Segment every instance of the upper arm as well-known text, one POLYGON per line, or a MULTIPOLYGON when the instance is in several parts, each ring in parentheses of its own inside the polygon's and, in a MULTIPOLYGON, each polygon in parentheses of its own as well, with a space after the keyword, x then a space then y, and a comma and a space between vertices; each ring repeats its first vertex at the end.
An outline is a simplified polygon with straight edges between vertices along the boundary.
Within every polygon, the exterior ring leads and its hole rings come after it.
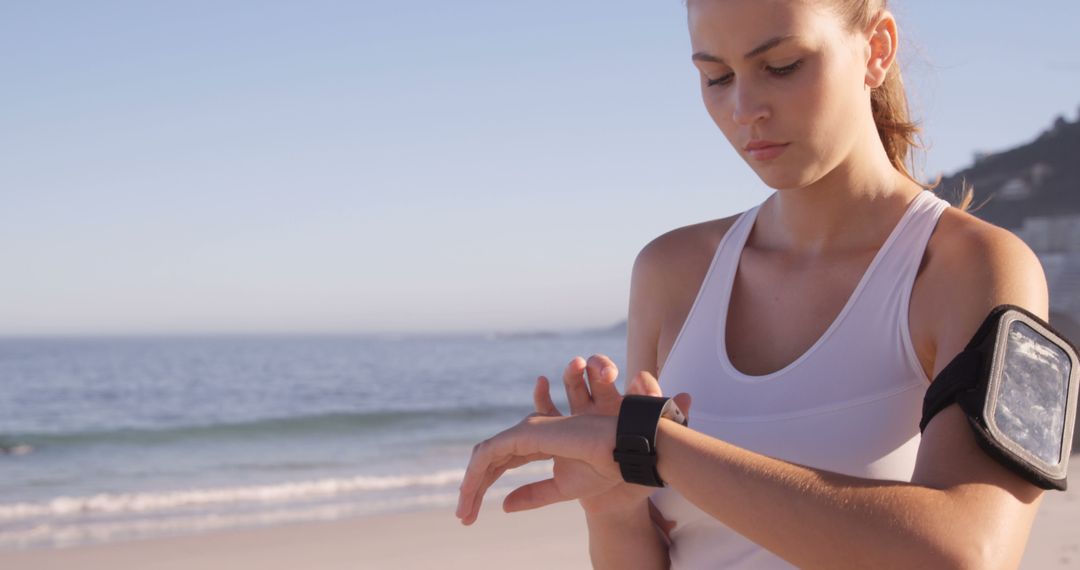
MULTIPOLYGON (((941 316, 932 328, 935 346, 934 377, 966 346, 993 306, 1013 303, 1048 321, 1048 296, 1045 275, 1038 259, 1028 246, 1010 232, 985 223, 968 221, 959 224, 947 236, 948 242, 942 246, 935 275, 931 276, 934 314, 941 316)), ((995 461, 979 447, 963 413, 955 404, 936 415, 923 432, 912 482, 944 490, 970 513, 970 519, 985 526, 983 535, 999 560, 1019 562, 1042 491, 995 461)))
POLYGON ((662 300, 664 296, 661 265, 664 260, 664 235, 644 247, 635 260, 632 272, 627 325, 627 370, 624 379, 629 383, 640 371, 646 371, 655 376, 658 372, 657 359, 657 351, 662 319, 662 300))

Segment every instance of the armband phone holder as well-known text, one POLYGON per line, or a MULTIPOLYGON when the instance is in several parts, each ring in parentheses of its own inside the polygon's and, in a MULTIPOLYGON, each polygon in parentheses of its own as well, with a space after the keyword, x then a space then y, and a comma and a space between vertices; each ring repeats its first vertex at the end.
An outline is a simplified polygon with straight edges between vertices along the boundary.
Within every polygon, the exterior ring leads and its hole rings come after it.
POLYGON ((969 343, 934 379, 924 398, 920 431, 924 430, 934 416, 952 403, 957 403, 965 414, 980 447, 997 461, 1030 482, 1044 489, 1066 490, 1066 478, 1076 413, 1080 364, 1075 347, 1046 322, 1024 309, 1013 305, 1000 305, 992 310, 969 343))

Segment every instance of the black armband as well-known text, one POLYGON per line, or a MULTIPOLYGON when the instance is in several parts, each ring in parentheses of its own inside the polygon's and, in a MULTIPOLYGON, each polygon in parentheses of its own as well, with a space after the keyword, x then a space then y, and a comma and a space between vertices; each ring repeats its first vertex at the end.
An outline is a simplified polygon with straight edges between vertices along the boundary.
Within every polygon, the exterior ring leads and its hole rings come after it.
POLYGON ((920 431, 924 430, 932 418, 946 407, 956 402, 964 412, 981 448, 1004 466, 1043 489, 1066 489, 1066 478, 1077 405, 1079 363, 1074 346, 1046 322, 1026 310, 1014 305, 1000 305, 992 310, 964 349, 934 379, 924 398, 920 431))

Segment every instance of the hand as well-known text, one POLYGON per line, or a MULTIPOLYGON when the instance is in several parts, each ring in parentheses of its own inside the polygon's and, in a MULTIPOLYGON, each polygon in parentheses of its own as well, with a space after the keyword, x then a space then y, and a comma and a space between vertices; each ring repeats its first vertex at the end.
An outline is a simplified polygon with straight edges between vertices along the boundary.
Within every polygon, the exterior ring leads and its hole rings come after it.
MULTIPOLYGON (((623 397, 614 386, 618 373, 616 365, 605 355, 594 355, 587 361, 579 357, 570 362, 564 372, 563 379, 572 416, 585 414, 617 416, 623 397)), ((585 512, 592 514, 611 513, 639 508, 655 488, 622 482, 606 492, 578 499, 585 512)), ((556 417, 562 415, 550 398, 548 378, 540 376, 534 391, 534 405, 537 414, 556 417)), ((627 394, 662 396, 658 382, 650 373, 642 371, 634 378, 627 390, 627 394)), ((504 504, 504 511, 509 512, 531 508, 529 498, 518 496, 531 492, 526 486, 507 495, 504 504)), ((557 478, 561 471, 586 472, 570 458, 555 457, 554 470, 557 478)), ((676 401, 684 413, 688 413, 691 402, 689 394, 682 393, 676 396, 676 401)))
MULTIPOLYGON (((539 377, 534 394, 534 404, 537 411, 514 426, 475 446, 461 486, 456 514, 466 526, 475 522, 484 493, 506 471, 533 461, 555 459, 553 478, 518 487, 506 497, 503 507, 506 512, 534 509, 557 502, 578 499, 589 513, 608 512, 641 506, 654 488, 625 483, 612 456, 618 411, 623 397, 614 386, 618 368, 605 356, 593 356, 587 364, 582 358, 575 358, 563 373, 572 415, 564 418, 550 398, 548 380, 544 377, 539 377), (588 369, 588 381, 584 375, 588 369)), ((659 386, 652 375, 642 372, 631 383, 628 392, 660 396, 659 386)), ((682 410, 689 410, 690 396, 684 393, 675 397, 682 410)))
POLYGON ((599 495, 618 485, 624 485, 617 465, 612 458, 617 420, 614 416, 584 415, 565 417, 532 414, 516 425, 475 446, 461 486, 456 514, 463 524, 470 525, 476 520, 485 491, 506 471, 533 461, 557 458, 561 460, 562 468, 555 471, 553 478, 521 486, 506 498, 513 508, 503 508, 508 511, 537 508, 557 502, 599 495))

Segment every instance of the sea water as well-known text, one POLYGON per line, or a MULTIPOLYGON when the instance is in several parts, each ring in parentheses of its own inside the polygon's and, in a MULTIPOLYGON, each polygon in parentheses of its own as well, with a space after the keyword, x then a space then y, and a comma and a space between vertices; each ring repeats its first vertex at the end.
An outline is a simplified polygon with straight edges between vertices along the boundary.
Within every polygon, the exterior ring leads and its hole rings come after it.
MULTIPOLYGON (((0 549, 41 548, 308 520, 327 520, 420 508, 445 508, 450 518, 463 471, 475 443, 515 424, 532 411, 532 390, 538 374, 552 379, 554 401, 566 410, 560 374, 571 358, 603 352, 624 367, 625 336, 618 331, 559 335, 415 336, 261 336, 243 337, 0 339, 0 549)), ((493 491, 493 495, 550 475, 549 462, 512 471, 493 491)))

